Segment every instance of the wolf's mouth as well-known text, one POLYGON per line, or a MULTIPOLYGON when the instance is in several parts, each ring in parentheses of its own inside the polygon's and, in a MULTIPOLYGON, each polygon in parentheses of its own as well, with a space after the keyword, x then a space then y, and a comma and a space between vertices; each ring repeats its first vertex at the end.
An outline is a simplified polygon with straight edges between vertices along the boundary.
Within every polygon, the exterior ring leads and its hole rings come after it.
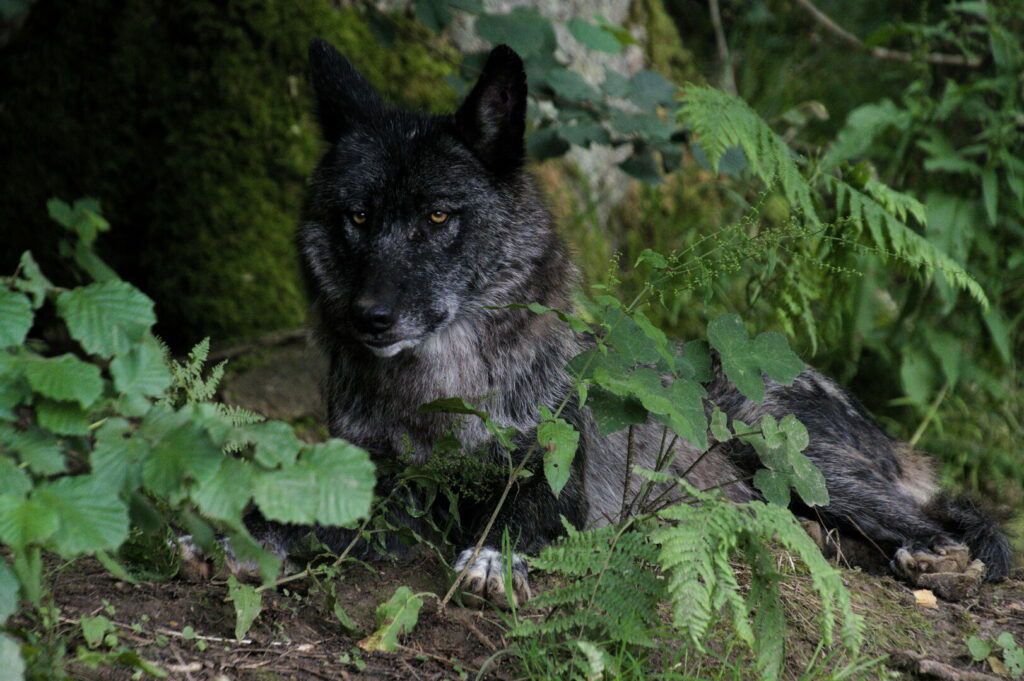
POLYGON ((392 357, 403 350, 414 346, 420 342, 420 339, 405 339, 401 340, 381 339, 363 339, 363 343, 376 357, 387 358, 392 357))

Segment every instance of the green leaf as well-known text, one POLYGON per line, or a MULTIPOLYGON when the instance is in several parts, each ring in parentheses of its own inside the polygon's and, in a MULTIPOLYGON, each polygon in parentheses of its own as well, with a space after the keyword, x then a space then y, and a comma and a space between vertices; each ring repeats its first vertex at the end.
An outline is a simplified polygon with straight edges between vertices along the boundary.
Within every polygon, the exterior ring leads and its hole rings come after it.
POLYGON ((612 33, 583 19, 576 17, 567 22, 567 28, 576 40, 593 50, 614 54, 621 53, 623 45, 612 33))
POLYGON ((100 204, 96 199, 88 198, 76 199, 72 207, 58 198, 51 198, 47 203, 49 216, 70 231, 76 234, 85 245, 91 245, 95 240, 100 232, 108 231, 110 226, 100 213, 100 204))
POLYGON ((57 300, 57 310, 66 322, 70 333, 87 352, 105 357, 126 353, 141 340, 156 320, 153 310, 153 302, 139 290, 124 281, 108 281, 74 289, 61 293, 57 300))
POLYGON ((911 347, 906 347, 904 351, 903 360, 900 369, 900 376, 906 394, 914 404, 920 407, 925 407, 929 402, 936 388, 936 373, 933 364, 925 354, 911 347))
POLYGON ((418 621, 418 614, 423 604, 422 599, 405 586, 400 586, 389 600, 378 607, 376 612, 377 630, 372 634, 358 643, 359 647, 368 652, 375 652, 379 651, 392 652, 398 649, 398 637, 411 631, 418 621))
POLYGON ((761 370, 780 383, 789 384, 804 368, 802 361, 790 350, 784 337, 774 332, 761 333, 753 342, 749 339, 746 329, 737 314, 726 314, 715 319, 708 326, 708 338, 711 344, 720 354, 725 374, 745 396, 759 403, 764 399, 765 388, 761 370))
POLYGON ((679 91, 676 85, 656 71, 642 70, 631 76, 629 83, 629 98, 640 107, 648 111, 654 111, 658 105, 670 105, 674 103, 679 91))
POLYGON ((304 445, 296 435, 292 427, 282 421, 268 421, 263 423, 246 426, 243 430, 245 438, 256 445, 254 456, 254 460, 261 465, 270 468, 292 465, 304 445))
POLYGON ((3 681, 24 681, 25 664, 21 656, 20 646, 16 641, 6 634, 0 634, 0 671, 0 678, 3 681))
POLYGON ((77 402, 82 408, 88 408, 99 396, 104 388, 99 367, 80 360, 72 354, 68 353, 58 357, 33 361, 25 367, 25 376, 32 389, 45 397, 56 400, 77 402))
POLYGON ((75 403, 41 399, 35 405, 36 416, 39 426, 60 435, 86 435, 89 431, 90 421, 87 413, 75 403))
POLYGON ((783 507, 788 507, 790 500, 790 481, 789 476, 783 473, 766 469, 759 469, 754 473, 753 484, 764 496, 766 500, 783 507))
POLYGON ((547 75, 547 82, 557 96, 572 101, 588 101, 600 99, 599 93, 577 73, 564 68, 556 68, 549 71, 547 75))
POLYGON ((986 641, 978 636, 971 636, 966 643, 974 661, 979 662, 987 659, 992 651, 991 645, 986 641))
POLYGON ((233 575, 228 577, 228 600, 233 602, 236 614, 235 633, 236 640, 241 641, 262 609, 262 597, 255 587, 240 583, 233 575))
POLYGON ((580 434, 568 422, 560 418, 554 419, 547 407, 541 406, 540 410, 543 421, 537 425, 537 441, 543 452, 544 468, 545 476, 552 491, 557 498, 568 480, 572 470, 572 463, 578 447, 580 434))
POLYGON ((569 143, 559 134, 561 129, 549 128, 535 129, 527 134, 526 145, 529 156, 537 160, 545 160, 562 156, 569 148, 569 143))
POLYGON ((495 45, 504 43, 516 51, 522 58, 527 59, 533 56, 552 53, 557 45, 555 33, 551 22, 533 9, 517 8, 507 14, 484 14, 478 17, 476 24, 476 31, 481 38, 495 45))
POLYGON ((14 460, 5 456, 0 456, 0 495, 8 495, 19 497, 26 495, 32 488, 32 482, 28 475, 24 470, 20 468, 14 460))
POLYGON ((580 122, 575 125, 562 124, 557 129, 558 136, 571 144, 581 147, 589 147, 592 143, 607 145, 611 142, 610 134, 600 122, 592 121, 590 122, 580 122))
POLYGON ((713 436, 720 442, 727 442, 733 438, 733 434, 728 425, 728 417, 717 405, 713 405, 712 417, 710 423, 710 428, 713 436))
POLYGON ((23 294, 0 287, 0 349, 11 346, 18 346, 23 343, 32 325, 34 317, 30 300, 23 294))
POLYGON ((0 559, 0 626, 4 625, 9 617, 17 611, 18 605, 20 587, 16 576, 10 568, 5 559, 0 559))
POLYGON ((464 414, 476 416, 482 420, 486 429, 493 435, 504 448, 513 449, 513 439, 516 434, 515 428, 502 426, 492 421, 488 413, 475 407, 462 398, 454 398, 442 398, 420 406, 419 413, 445 413, 464 414))
POLYGON ((102 644, 107 634, 116 632, 116 628, 112 622, 105 616, 100 615, 93 617, 82 617, 80 621, 82 632, 88 646, 94 648, 102 644))
POLYGON ((253 498, 263 516, 269 519, 284 523, 311 524, 315 521, 317 510, 316 496, 319 483, 315 472, 304 466, 294 466, 281 470, 255 472, 253 480, 253 498))
POLYGON ((662 180, 660 167, 651 149, 642 144, 637 144, 634 153, 619 164, 620 169, 632 177, 652 186, 660 184, 662 180))
POLYGON ((161 396, 170 386, 172 381, 170 371, 165 361, 163 352, 153 339, 147 335, 142 342, 134 345, 128 353, 117 356, 110 362, 110 369, 116 389, 123 394, 154 397, 161 396))
POLYGON ((95 445, 89 456, 90 465, 93 477, 101 481, 110 489, 118 492, 138 489, 142 482, 142 467, 151 450, 151 444, 138 434, 126 419, 115 417, 109 419, 97 429, 95 445))
POLYGON ((620 431, 629 426, 646 422, 647 418, 647 412, 636 398, 619 396, 599 387, 595 387, 590 390, 587 402, 599 431, 602 437, 620 431))
POLYGON ((247 461, 224 456, 219 468, 215 474, 201 481, 191 495, 201 512, 208 518, 232 521, 240 521, 244 510, 251 496, 253 473, 252 465, 247 461))
POLYGON ((19 458, 33 473, 43 476, 53 475, 64 471, 66 463, 62 453, 63 449, 61 441, 52 435, 38 429, 33 428, 23 431, 15 430, 0 436, 0 441, 11 451, 17 454, 19 458))
POLYGON ((300 461, 313 471, 318 481, 314 497, 317 502, 316 521, 324 525, 346 525, 368 515, 375 485, 375 469, 366 451, 342 440, 332 439, 326 442, 312 446, 303 453, 300 461))
MULTIPOLYGON (((553 308, 548 307, 536 302, 532 302, 524 307, 536 314, 554 313, 560 320, 567 324, 575 331, 580 333, 584 333, 592 331, 591 327, 584 320, 577 316, 569 314, 553 308)), ((507 306, 510 308, 520 308, 524 306, 516 304, 507 306)))
POLYGON ((159 496, 166 497, 183 492, 190 481, 203 481, 217 472, 223 456, 220 448, 215 445, 207 432, 195 423, 187 421, 169 432, 153 446, 152 452, 143 467, 143 481, 148 489, 159 496))
POLYGON ((60 527, 47 543, 62 557, 69 558, 101 550, 116 550, 127 537, 129 527, 127 507, 118 495, 119 490, 110 489, 103 480, 88 475, 63 478, 39 485, 32 495, 58 514, 60 527))
POLYGON ((668 423, 675 433, 687 440, 701 451, 705 450, 709 447, 707 437, 708 421, 704 407, 704 399, 707 395, 706 390, 697 382, 678 378, 671 384, 670 393, 674 408, 668 415, 668 423))
POLYGON ((57 532, 60 522, 57 512, 44 503, 32 498, 19 498, 8 494, 0 495, 0 540, 16 550, 22 549, 30 544, 40 545, 57 532))
POLYGON ((29 251, 25 251, 22 255, 20 261, 20 275, 13 281, 14 288, 28 295, 32 301, 32 307, 38 310, 46 300, 46 294, 54 285, 43 275, 38 265, 29 251))

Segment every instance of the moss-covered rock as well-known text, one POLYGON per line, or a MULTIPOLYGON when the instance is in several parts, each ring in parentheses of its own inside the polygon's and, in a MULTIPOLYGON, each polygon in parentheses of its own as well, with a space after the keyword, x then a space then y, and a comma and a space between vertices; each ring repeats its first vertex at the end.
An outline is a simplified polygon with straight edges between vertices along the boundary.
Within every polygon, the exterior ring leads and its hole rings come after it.
POLYGON ((27 247, 52 263, 59 228, 47 221, 44 202, 51 196, 99 198, 115 229, 98 242, 103 254, 121 274, 141 287, 157 301, 161 333, 175 345, 188 344, 208 334, 223 339, 294 325, 304 318, 306 307, 298 280, 292 238, 305 178, 320 151, 306 76, 306 44, 317 35, 337 44, 385 95, 407 107, 441 109, 454 104, 454 95, 444 83, 455 55, 438 55, 423 29, 401 18, 394 44, 383 47, 358 9, 336 9, 326 0, 273 1, 241 0, 82 0, 72 3, 43 0, 35 6, 25 27, 0 56, 0 207, 5 246, 0 251, 0 271, 12 271, 20 251, 27 247))

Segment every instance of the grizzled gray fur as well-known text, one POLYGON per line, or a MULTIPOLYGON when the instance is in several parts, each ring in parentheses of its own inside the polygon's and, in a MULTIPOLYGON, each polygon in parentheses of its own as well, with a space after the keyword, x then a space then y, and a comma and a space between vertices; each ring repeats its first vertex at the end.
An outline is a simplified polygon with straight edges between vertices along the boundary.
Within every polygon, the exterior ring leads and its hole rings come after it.
MULTIPOLYGON (((499 452, 479 420, 418 411, 422 403, 459 395, 485 408, 494 420, 520 432, 520 457, 535 438, 539 404, 556 409, 572 386, 564 365, 590 343, 553 317, 502 306, 533 301, 568 311, 578 274, 524 165, 524 127, 527 86, 521 59, 505 45, 493 50, 475 87, 454 115, 430 115, 391 108, 333 47, 316 39, 310 46, 311 70, 327 152, 311 177, 297 241, 316 320, 316 336, 331 363, 326 384, 330 433, 367 449, 380 464, 405 456, 421 464, 430 456, 437 438, 454 427, 467 451, 499 452)), ((808 367, 790 387, 769 382, 766 400, 760 406, 744 398, 718 369, 708 386, 709 398, 733 418, 754 422, 763 414, 795 414, 807 427, 813 440, 807 451, 826 477, 832 505, 813 514, 797 505, 793 510, 874 548, 901 575, 912 577, 949 552, 983 559, 991 579, 1003 578, 1008 568, 1009 545, 993 521, 968 501, 949 499, 938 492, 929 462, 883 432, 846 390, 808 367)), ((535 552, 563 532, 560 516, 583 528, 620 517, 626 473, 626 432, 600 438, 589 413, 571 401, 566 417, 582 434, 571 478, 557 499, 540 474, 519 481, 470 571, 469 588, 484 596, 502 594, 500 535, 507 528, 520 553, 535 552)), ((695 487, 706 488, 748 476, 759 463, 749 449, 719 446, 687 475, 695 487)), ((634 465, 652 467, 662 441, 662 427, 651 423, 633 429, 634 465)), ((701 454, 683 439, 675 439, 675 472, 682 475, 701 454)), ((759 498, 753 487, 741 482, 724 486, 724 494, 739 502, 759 498)), ((530 596, 525 565, 518 557, 513 568, 515 592, 522 598, 530 596)), ((258 520, 264 532, 281 540, 296 533, 258 520)), ((351 535, 321 530, 328 544, 344 545, 351 535)), ((461 568, 471 559, 467 549, 455 564, 461 568)), ((484 506, 476 519, 481 527, 490 511, 484 506)), ((469 546, 478 536, 470 532, 462 540, 469 546)), ((629 489, 638 491, 641 482, 633 477, 629 489)))

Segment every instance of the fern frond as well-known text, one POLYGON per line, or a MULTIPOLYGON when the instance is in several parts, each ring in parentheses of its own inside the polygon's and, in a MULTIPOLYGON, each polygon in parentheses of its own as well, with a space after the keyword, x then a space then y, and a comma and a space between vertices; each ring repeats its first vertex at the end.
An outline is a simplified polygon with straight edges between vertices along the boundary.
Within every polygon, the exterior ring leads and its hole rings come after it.
POLYGON ((667 591, 673 606, 674 622, 698 648, 721 611, 728 610, 733 631, 754 651, 762 680, 779 679, 784 658, 785 620, 778 585, 780 577, 768 545, 779 544, 802 561, 809 569, 813 585, 821 600, 820 625, 824 641, 833 641, 837 618, 840 622, 840 639, 847 649, 856 650, 861 639, 863 623, 852 609, 849 595, 840 578, 840 573, 825 560, 817 546, 787 509, 757 501, 746 504, 736 504, 723 499, 719 495, 700 492, 681 480, 681 485, 699 501, 699 505, 682 504, 662 511, 658 517, 669 522, 652 533, 651 539, 661 547, 657 562, 668 574, 667 591), (738 558, 752 567, 750 588, 744 595, 731 562, 738 558))
POLYGON ((883 256, 888 255, 898 258, 930 275, 941 274, 950 286, 965 291, 987 311, 990 303, 984 291, 975 279, 950 257, 904 223, 907 215, 911 215, 922 225, 925 220, 924 208, 919 202, 875 181, 868 182, 865 187, 865 193, 834 177, 827 177, 826 184, 835 194, 837 206, 854 218, 853 224, 866 224, 874 244, 883 256))
POLYGON ((680 122, 690 125, 713 168, 717 169, 724 152, 732 146, 743 149, 750 171, 771 186, 777 181, 790 204, 800 211, 811 225, 817 226, 821 223, 813 203, 811 187, 800 172, 791 149, 786 144, 749 105, 739 98, 709 87, 692 85, 683 89, 683 101, 679 113, 680 122))

